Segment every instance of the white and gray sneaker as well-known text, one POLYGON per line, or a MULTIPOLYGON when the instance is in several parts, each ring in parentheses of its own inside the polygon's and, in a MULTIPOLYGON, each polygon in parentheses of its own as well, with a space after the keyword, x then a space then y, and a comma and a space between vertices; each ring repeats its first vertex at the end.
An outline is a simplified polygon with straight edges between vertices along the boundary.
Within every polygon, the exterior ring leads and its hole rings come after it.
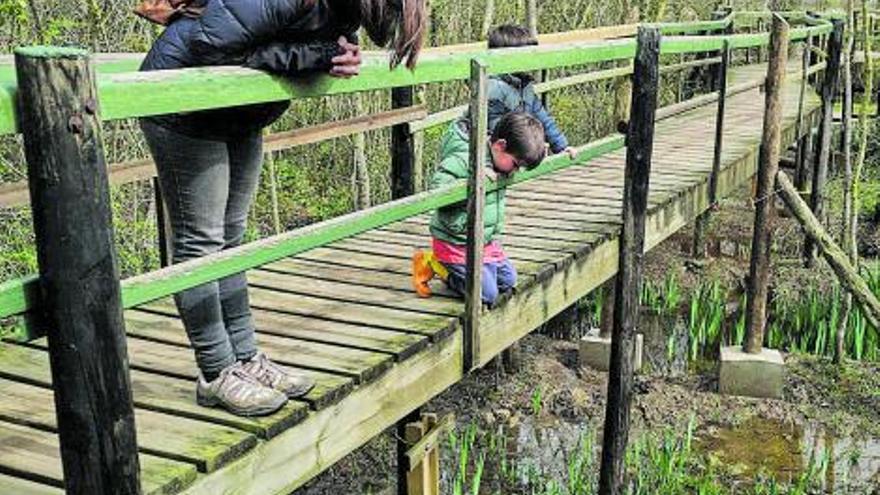
POLYGON ((236 415, 245 416, 258 416, 271 414, 281 408, 288 400, 286 395, 262 384, 243 368, 242 363, 236 362, 222 370, 217 378, 208 383, 201 374, 198 379, 196 395, 198 404, 205 407, 221 407, 236 415))
POLYGON ((293 374, 283 369, 273 362, 263 352, 258 352, 251 360, 242 363, 243 369, 262 384, 284 394, 290 398, 300 397, 306 394, 313 388, 315 384, 313 380, 305 376, 293 374))

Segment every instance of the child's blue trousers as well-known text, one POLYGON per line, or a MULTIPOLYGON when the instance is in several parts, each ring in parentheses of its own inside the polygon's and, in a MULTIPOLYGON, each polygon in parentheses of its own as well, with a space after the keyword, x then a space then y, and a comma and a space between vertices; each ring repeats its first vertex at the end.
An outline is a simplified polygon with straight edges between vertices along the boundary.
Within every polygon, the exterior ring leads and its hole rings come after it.
MULTIPOLYGON (((484 263, 482 273, 482 300, 484 304, 493 305, 500 294, 513 288, 516 284, 517 272, 508 258, 503 261, 495 263, 484 263)), ((450 288, 460 294, 465 295, 466 264, 444 264, 449 272, 446 282, 450 288)))

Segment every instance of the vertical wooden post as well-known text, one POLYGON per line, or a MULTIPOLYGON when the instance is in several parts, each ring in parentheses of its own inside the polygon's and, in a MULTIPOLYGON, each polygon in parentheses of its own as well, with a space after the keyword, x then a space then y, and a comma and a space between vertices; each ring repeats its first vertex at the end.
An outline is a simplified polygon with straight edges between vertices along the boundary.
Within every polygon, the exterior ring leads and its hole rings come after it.
POLYGON ((782 113, 782 89, 788 52, 789 25, 779 14, 773 14, 768 72, 765 89, 765 111, 758 169, 757 198, 755 202, 755 217, 751 253, 750 274, 748 282, 746 317, 746 338, 744 344, 744 353, 760 353, 763 343, 770 265, 770 227, 774 214, 773 204, 775 197, 774 187, 780 154, 782 113))
POLYGON ((470 89, 471 94, 470 107, 470 157, 471 171, 468 183, 467 221, 468 225, 467 257, 463 362, 465 371, 470 371, 480 363, 479 336, 479 326, 482 307, 482 277, 484 234, 483 214, 485 199, 484 175, 486 163, 488 124, 488 116, 487 65, 479 59, 472 59, 471 64, 470 89))
MULTIPOLYGON (((831 148, 833 104, 839 78, 844 26, 841 20, 834 20, 834 29, 828 38, 827 45, 828 60, 821 91, 822 107, 822 119, 819 126, 818 139, 819 150, 814 158, 813 169, 813 176, 810 203, 811 208, 816 217, 823 221, 824 213, 824 190, 827 180, 828 166, 831 148)), ((805 242, 806 265, 811 266, 815 259, 816 249, 811 239, 807 238, 805 242)))
POLYGON ((406 453, 414 442, 409 440, 408 430, 407 426, 413 422, 421 420, 421 410, 417 408, 399 420, 395 426, 396 432, 396 448, 397 470, 397 495, 408 495, 409 471, 407 468, 408 463, 406 457, 406 453))
POLYGON ((723 147, 723 134, 725 115, 727 79, 730 57, 729 41, 724 40, 721 52, 721 62, 718 67, 716 78, 718 89, 718 99, 715 126, 715 138, 713 158, 713 167, 709 179, 709 185, 708 196, 709 208, 697 217, 694 234, 693 257, 702 258, 705 254, 705 237, 708 224, 712 211, 717 208, 717 192, 718 176, 720 172, 723 147))
MULTIPOLYGON (((392 138, 391 191, 393 200, 409 196, 415 193, 414 176, 414 149, 412 136, 408 131, 407 123, 392 126, 392 138)), ((408 85, 407 87, 392 88, 392 109, 413 106, 414 88, 408 85)))
MULTIPOLYGON (((352 184, 353 207, 357 210, 361 210, 370 207, 371 203, 370 190, 370 181, 366 151, 366 133, 361 132, 354 135, 352 184)), ((357 115, 364 115, 363 100, 363 93, 354 94, 355 102, 355 107, 357 115)))
POLYGON ((611 339, 613 333, 614 323, 614 310, 616 298, 617 275, 606 281, 602 288, 604 294, 604 298, 600 316, 599 329, 599 337, 603 339, 611 339))
POLYGON ((94 72, 88 52, 70 48, 34 47, 17 49, 15 55, 22 132, 27 163, 44 314, 47 323, 50 358, 65 485, 68 494, 108 495, 140 493, 139 468, 116 251, 114 244, 108 179, 97 105, 94 72))
POLYGON ((624 491, 624 462, 628 436, 634 361, 634 337, 639 311, 639 300, 645 236, 645 226, 658 90, 660 31, 653 27, 639 27, 638 43, 634 66, 632 112, 628 133, 623 206, 623 225, 620 238, 619 267, 616 299, 614 309, 614 325, 604 430, 599 492, 603 494, 618 495, 624 491))
POLYGON ((156 209, 157 240, 159 251, 159 259, 161 267, 166 267, 172 265, 173 253, 173 247, 171 225, 170 217, 166 206, 158 177, 152 179, 156 209))
POLYGON ((274 152, 269 151, 264 154, 266 164, 268 169, 269 189, 272 214, 273 231, 277 235, 281 233, 281 229, 280 212, 277 185, 277 172, 274 152))
POLYGON ((795 183, 798 190, 802 191, 806 184, 807 174, 807 170, 805 165, 808 161, 809 152, 812 142, 811 135, 813 130, 809 128, 805 130, 804 113, 803 109, 808 81, 807 73, 810 65, 812 41, 812 35, 809 35, 805 42, 802 57, 802 63, 797 120, 797 147, 796 162, 795 183))
MULTIPOLYGON (((425 183, 424 172, 424 148, 425 142, 423 129, 413 133, 411 138, 413 142, 413 178, 414 188, 416 192, 420 192, 424 190, 425 183)), ((427 90, 425 85, 420 85, 415 88, 414 104, 426 104, 426 94, 427 90)))
MULTIPOLYGON (((427 470, 428 466, 425 462, 421 462, 415 469, 410 470, 407 474, 407 495, 430 495, 432 492, 432 488, 427 486, 428 476, 427 470)), ((405 440, 407 445, 411 446, 420 441, 426 432, 425 425, 422 421, 420 421, 410 423, 405 426, 405 440)))

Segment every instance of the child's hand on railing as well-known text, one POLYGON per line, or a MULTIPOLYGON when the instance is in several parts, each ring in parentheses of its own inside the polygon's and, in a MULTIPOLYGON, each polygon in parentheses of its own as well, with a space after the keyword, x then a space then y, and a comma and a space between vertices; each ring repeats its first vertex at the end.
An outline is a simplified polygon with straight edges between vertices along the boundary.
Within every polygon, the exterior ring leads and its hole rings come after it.
POLYGON ((571 160, 575 160, 577 157, 577 151, 574 147, 568 146, 562 151, 567 154, 571 160))
POLYGON ((498 178, 498 173, 494 168, 486 167, 484 177, 488 180, 492 181, 493 182, 497 182, 498 178))
POLYGON ((331 59, 333 66, 330 71, 330 75, 337 77, 348 78, 359 74, 359 70, 362 59, 359 45, 348 42, 345 36, 341 36, 338 40, 342 53, 331 59))

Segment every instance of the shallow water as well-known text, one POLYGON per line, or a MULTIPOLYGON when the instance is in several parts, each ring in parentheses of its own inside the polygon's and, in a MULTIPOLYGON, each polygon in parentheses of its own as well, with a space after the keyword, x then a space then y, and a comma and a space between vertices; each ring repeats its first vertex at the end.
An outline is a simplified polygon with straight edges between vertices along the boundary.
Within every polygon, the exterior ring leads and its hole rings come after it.
POLYGON ((819 468, 823 460, 828 461, 823 480, 825 489, 831 493, 872 493, 852 490, 863 490, 880 489, 880 439, 872 438, 859 439, 836 436, 829 431, 810 424, 804 425, 795 425, 773 420, 752 418, 737 426, 719 427, 706 427, 696 433, 696 447, 709 455, 713 462, 721 464, 734 473, 743 484, 749 484, 762 475, 775 477, 778 481, 793 481, 813 467, 819 468))

